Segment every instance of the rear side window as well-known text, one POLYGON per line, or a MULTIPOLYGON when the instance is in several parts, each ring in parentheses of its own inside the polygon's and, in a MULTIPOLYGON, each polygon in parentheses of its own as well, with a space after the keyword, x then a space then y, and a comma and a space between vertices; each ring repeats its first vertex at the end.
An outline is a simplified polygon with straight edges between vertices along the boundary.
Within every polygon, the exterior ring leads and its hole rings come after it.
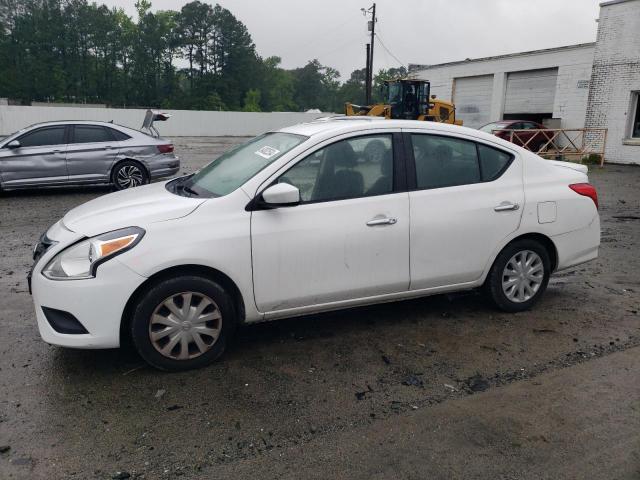
POLYGON ((31 147, 65 144, 65 127, 63 126, 54 127, 42 128, 26 134, 18 139, 22 147, 31 147))
POLYGON ((127 140, 131 138, 130 136, 120 131, 115 129, 110 128, 108 129, 113 136, 117 141, 123 141, 127 140))
POLYGON ((474 142, 458 139, 432 135, 412 134, 413 151, 415 160, 417 188, 422 189, 429 189, 477 183, 481 181, 481 177, 476 146, 474 142))
POLYGON ((109 142, 114 140, 110 133, 106 128, 98 126, 80 125, 76 125, 74 128, 74 132, 73 143, 86 143, 109 142))
POLYGON ((498 178, 506 169, 510 163, 513 157, 509 154, 486 145, 478 144, 478 151, 480 160, 482 175, 482 181, 492 181, 498 178))

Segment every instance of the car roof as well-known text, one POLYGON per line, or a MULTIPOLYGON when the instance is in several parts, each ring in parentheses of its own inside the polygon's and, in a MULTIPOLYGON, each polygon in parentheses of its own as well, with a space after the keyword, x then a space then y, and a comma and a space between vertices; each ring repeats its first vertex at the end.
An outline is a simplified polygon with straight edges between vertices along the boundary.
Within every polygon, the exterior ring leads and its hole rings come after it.
POLYGON ((414 131, 422 131, 434 135, 438 134, 455 136, 472 141, 478 141, 508 150, 522 153, 528 151, 514 144, 489 133, 477 129, 451 124, 428 121, 406 120, 389 120, 382 117, 327 117, 308 122, 295 125, 278 130, 280 132, 306 136, 311 138, 315 137, 318 142, 343 134, 373 131, 383 129, 404 129, 414 131))
POLYGON ((60 120, 58 121, 50 121, 40 122, 30 125, 26 128, 40 127, 45 126, 68 125, 71 124, 86 125, 90 125, 107 126, 113 127, 114 126, 124 128, 129 128, 110 122, 103 121, 85 120, 60 120))
MULTIPOLYGON (((302 135, 311 137, 316 135, 325 134, 331 134, 335 135, 357 131, 361 131, 381 129, 414 129, 429 131, 433 134, 437 132, 470 135, 476 137, 481 136, 483 139, 485 134, 475 129, 462 126, 444 123, 426 121, 410 120, 389 120, 382 117, 343 117, 325 117, 309 122, 295 125, 281 129, 280 132, 302 135)), ((488 138, 495 138, 493 135, 488 138)))

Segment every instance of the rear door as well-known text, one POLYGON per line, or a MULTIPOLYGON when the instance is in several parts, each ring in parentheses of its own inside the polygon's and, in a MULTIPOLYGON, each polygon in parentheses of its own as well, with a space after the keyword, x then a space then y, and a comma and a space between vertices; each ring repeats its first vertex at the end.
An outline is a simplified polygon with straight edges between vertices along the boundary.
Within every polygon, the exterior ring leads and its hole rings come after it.
POLYGON ((75 183, 97 183, 108 182, 110 173, 119 151, 119 143, 109 128, 98 125, 87 125, 77 124, 72 126, 71 137, 66 158, 69 181, 75 183))
POLYGON ((519 227, 524 199, 521 158, 509 152, 484 144, 457 137, 420 133, 416 131, 405 135, 408 146, 407 155, 411 157, 408 184, 414 190, 409 193, 411 222, 410 243, 411 290, 462 284, 479 279, 494 251, 504 239, 519 227))
POLYGON ((20 143, 20 147, 11 149, 6 146, 0 150, 0 173, 3 185, 7 187, 22 187, 65 183, 68 179, 65 159, 66 149, 67 128, 63 125, 56 125, 34 129, 17 138, 20 143))

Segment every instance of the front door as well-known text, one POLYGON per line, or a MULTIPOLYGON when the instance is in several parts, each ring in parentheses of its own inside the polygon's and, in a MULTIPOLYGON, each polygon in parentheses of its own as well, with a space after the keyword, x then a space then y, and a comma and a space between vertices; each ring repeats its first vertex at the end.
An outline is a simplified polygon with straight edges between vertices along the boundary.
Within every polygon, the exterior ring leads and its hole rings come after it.
POLYGON ((5 145, 0 151, 0 175, 2 179, 2 184, 7 187, 24 187, 51 184, 62 184, 68 179, 65 158, 67 146, 65 132, 66 128, 63 124, 58 126, 43 127, 28 132, 17 138, 21 145, 16 148, 9 148, 5 145))
POLYGON ((410 192, 411 242, 411 289, 415 290, 461 284, 475 281, 481 277, 495 250, 503 240, 518 228, 523 209, 524 195, 522 179, 522 159, 510 152, 465 139, 447 136, 412 133, 410 139, 415 167, 413 183, 414 191, 410 192))
POLYGON ((409 284, 409 212, 408 195, 400 185, 394 166, 398 164, 398 147, 394 158, 393 134, 386 133, 348 138, 325 146, 307 156, 277 178, 276 182, 287 182, 299 188, 302 202, 295 206, 253 211, 251 221, 252 251, 255 299, 258 309, 263 313, 406 291, 409 284))
POLYGON ((83 125, 79 124, 73 126, 73 132, 67 152, 67 166, 70 182, 79 183, 97 183, 108 182, 110 173, 119 151, 119 144, 108 128, 97 125, 83 125))

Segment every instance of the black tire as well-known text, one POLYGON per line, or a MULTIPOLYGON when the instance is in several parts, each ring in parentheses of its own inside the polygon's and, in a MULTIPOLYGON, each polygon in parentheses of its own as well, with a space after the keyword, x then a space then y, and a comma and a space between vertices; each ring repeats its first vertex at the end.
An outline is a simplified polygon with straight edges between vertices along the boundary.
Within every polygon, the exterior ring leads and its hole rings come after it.
MULTIPOLYGON (((231 296, 219 285, 213 281, 199 276, 189 275, 161 281, 149 288, 141 297, 133 313, 130 332, 134 346, 142 358, 155 368, 166 371, 181 371, 203 367, 212 363, 222 355, 236 328, 237 319, 231 296), (187 352, 199 355, 193 358, 183 359, 171 358, 161 353, 151 339, 151 334, 159 323, 152 323, 152 315, 157 314, 161 316, 164 306, 164 302, 171 298, 175 301, 187 292, 192 292, 194 300, 199 297, 213 301, 214 310, 218 310, 220 315, 219 332, 217 339, 209 338, 213 341, 206 352, 199 354, 195 339, 190 343, 187 352)), ((182 342, 178 342, 171 352, 179 353, 182 342)), ((168 339, 167 344, 174 340, 167 334, 168 339)), ((178 334, 183 335, 182 329, 177 329, 178 334)), ((189 329, 193 328, 189 321, 189 329)))
POLYGON ((131 160, 126 160, 116 164, 116 165, 112 172, 111 180, 115 190, 122 190, 135 187, 149 183, 149 176, 145 167, 139 162, 131 160))
POLYGON ((506 246, 497 257, 493 264, 484 284, 483 289, 486 295, 493 305, 499 309, 508 312, 518 312, 526 310, 532 307, 540 298, 546 289, 548 284, 551 267, 551 263, 549 253, 543 245, 537 241, 530 239, 522 239, 514 242, 506 246), (527 251, 535 253, 541 259, 543 269, 541 281, 534 294, 529 298, 523 301, 514 301, 508 297, 503 288, 503 281, 505 270, 509 261, 518 253, 527 251))

